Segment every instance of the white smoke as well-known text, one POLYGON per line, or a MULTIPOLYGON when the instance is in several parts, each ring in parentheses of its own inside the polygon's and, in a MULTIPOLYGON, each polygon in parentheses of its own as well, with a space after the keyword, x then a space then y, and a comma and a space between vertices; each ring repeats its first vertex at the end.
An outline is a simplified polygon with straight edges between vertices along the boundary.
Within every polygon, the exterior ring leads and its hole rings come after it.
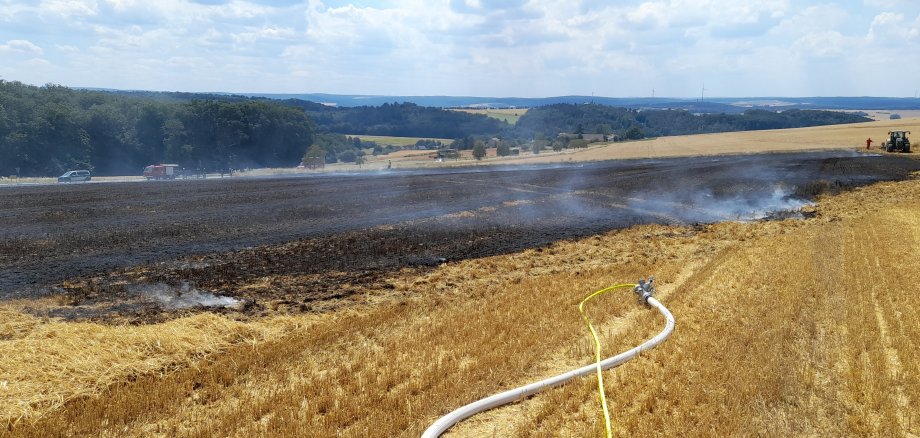
POLYGON ((813 204, 806 200, 794 198, 788 188, 775 185, 772 190, 768 190, 735 194, 725 197, 721 197, 708 190, 685 195, 681 197, 660 194, 631 197, 629 205, 634 208, 676 218, 688 222, 714 222, 730 220, 743 221, 762 219, 779 212, 794 211, 813 204))
POLYGON ((184 281, 179 287, 171 286, 164 283, 158 283, 150 285, 135 285, 129 288, 130 292, 141 296, 155 302, 165 308, 170 309, 182 309, 196 307, 233 307, 241 302, 233 297, 216 295, 208 292, 203 292, 198 290, 184 281))

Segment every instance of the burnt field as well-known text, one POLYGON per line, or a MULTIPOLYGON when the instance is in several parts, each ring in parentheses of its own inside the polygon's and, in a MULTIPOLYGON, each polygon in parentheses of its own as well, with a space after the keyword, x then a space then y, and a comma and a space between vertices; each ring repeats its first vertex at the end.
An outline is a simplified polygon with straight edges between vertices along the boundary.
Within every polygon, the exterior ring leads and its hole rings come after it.
MULTIPOLYGON (((774 212, 801 207, 816 195, 883 180, 903 179, 920 168, 919 161, 889 156, 868 156, 838 152, 623 161, 521 168, 482 168, 280 178, 240 178, 221 180, 60 185, 0 188, 0 298, 11 299, 55 295, 67 296, 70 310, 59 310, 61 316, 94 317, 85 306, 104 304, 117 311, 118 302, 136 295, 138 285, 234 296, 256 310, 265 299, 280 301, 292 309, 309 310, 322 301, 340 297, 362 287, 387 288, 386 274, 406 267, 423 268, 450 261, 505 253, 643 223, 696 223, 781 216, 774 212), (265 286, 280 274, 289 279, 265 286), (261 281, 264 287, 243 287, 261 281)), ((155 302, 125 311, 148 313, 155 302)))

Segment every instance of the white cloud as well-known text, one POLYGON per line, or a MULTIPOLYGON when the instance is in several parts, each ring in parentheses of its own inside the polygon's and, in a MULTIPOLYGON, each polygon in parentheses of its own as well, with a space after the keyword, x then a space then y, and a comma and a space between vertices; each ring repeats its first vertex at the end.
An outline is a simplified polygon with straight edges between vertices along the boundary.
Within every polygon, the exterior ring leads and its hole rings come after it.
POLYGON ((4 44, 0 44, 0 53, 7 52, 40 54, 44 53, 42 48, 27 40, 20 40, 9 40, 4 44))
POLYGON ((32 68, 39 68, 43 69, 48 67, 52 67, 54 65, 46 59, 38 58, 32 58, 21 63, 22 66, 32 68))
POLYGON ((41 12, 55 14, 63 16, 89 16, 98 14, 98 3, 94 0, 43 0, 40 4, 38 8, 41 12))
POLYGON ((867 0, 863 2, 694 0, 490 0, 286 1, 282 3, 265 0, 45 0, 37 2, 0 1, 0 63, 29 79, 29 67, 15 63, 38 55, 57 68, 43 67, 42 79, 78 86, 250 92, 333 92, 363 94, 453 94, 554 95, 558 94, 647 95, 654 86, 657 95, 696 96, 703 81, 716 95, 809 94, 809 89, 824 90, 837 84, 864 86, 863 91, 841 90, 838 94, 876 94, 918 75, 920 67, 905 66, 904 72, 884 80, 848 80, 849 71, 867 71, 868 76, 880 74, 862 66, 920 54, 920 4, 911 1, 867 0), (827 77, 818 85, 811 77, 827 77), (840 68, 827 69, 828 62, 840 68))
POLYGON ((868 41, 883 44, 890 44, 899 46, 917 39, 920 34, 920 16, 912 23, 906 21, 904 15, 888 12, 884 12, 874 17, 866 37, 868 41))
POLYGON ((72 45, 66 45, 56 44, 55 47, 58 51, 65 53, 72 54, 81 52, 80 48, 72 45))
POLYGON ((892 10, 895 10, 907 8, 911 6, 916 6, 916 2, 913 0, 865 0, 864 3, 869 6, 892 10))
POLYGON ((847 54, 848 48, 852 47, 848 39, 838 32, 834 31, 818 31, 808 33, 797 40, 793 45, 793 51, 801 56, 820 58, 832 58, 841 57, 847 54))

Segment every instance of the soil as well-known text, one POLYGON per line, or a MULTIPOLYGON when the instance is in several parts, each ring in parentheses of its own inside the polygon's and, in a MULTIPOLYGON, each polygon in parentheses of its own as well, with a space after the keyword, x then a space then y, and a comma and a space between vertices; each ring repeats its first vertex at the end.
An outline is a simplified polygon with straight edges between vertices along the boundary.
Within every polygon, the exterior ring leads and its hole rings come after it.
POLYGON ((599 162, 582 164, 499 168, 494 167, 277 178, 235 178, 214 180, 54 185, 0 188, 0 299, 59 297, 60 305, 46 311, 50 316, 106 320, 114 313, 132 322, 156 321, 196 309, 173 309, 139 292, 139 285, 168 286, 179 294, 189 290, 237 298, 240 303, 222 311, 253 315, 281 307, 289 311, 318 311, 327 303, 362 291, 392 289, 391 274, 402 269, 427 269, 452 261, 512 252, 643 223, 702 223, 728 219, 785 218, 778 210, 799 207, 814 196, 883 180, 903 179, 920 169, 920 161, 898 157, 825 152, 599 162))

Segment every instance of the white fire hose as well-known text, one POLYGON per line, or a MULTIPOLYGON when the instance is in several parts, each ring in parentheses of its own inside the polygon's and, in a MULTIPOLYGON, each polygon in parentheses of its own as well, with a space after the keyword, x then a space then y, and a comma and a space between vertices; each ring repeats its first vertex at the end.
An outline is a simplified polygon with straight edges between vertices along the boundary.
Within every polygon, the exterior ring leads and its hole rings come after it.
MULTIPOLYGON (((422 438, 436 438, 455 424, 475 414, 523 399, 548 389, 558 386, 575 378, 589 375, 595 372, 598 364, 591 364, 563 374, 487 397, 464 406, 453 411, 437 420, 423 433, 422 438)), ((675 321, 669 310, 652 296, 651 280, 647 283, 641 280, 635 291, 645 303, 657 309, 666 318, 666 326, 660 333, 636 347, 600 362, 601 369, 606 370, 620 365, 653 348, 665 340, 674 329, 675 321)))

